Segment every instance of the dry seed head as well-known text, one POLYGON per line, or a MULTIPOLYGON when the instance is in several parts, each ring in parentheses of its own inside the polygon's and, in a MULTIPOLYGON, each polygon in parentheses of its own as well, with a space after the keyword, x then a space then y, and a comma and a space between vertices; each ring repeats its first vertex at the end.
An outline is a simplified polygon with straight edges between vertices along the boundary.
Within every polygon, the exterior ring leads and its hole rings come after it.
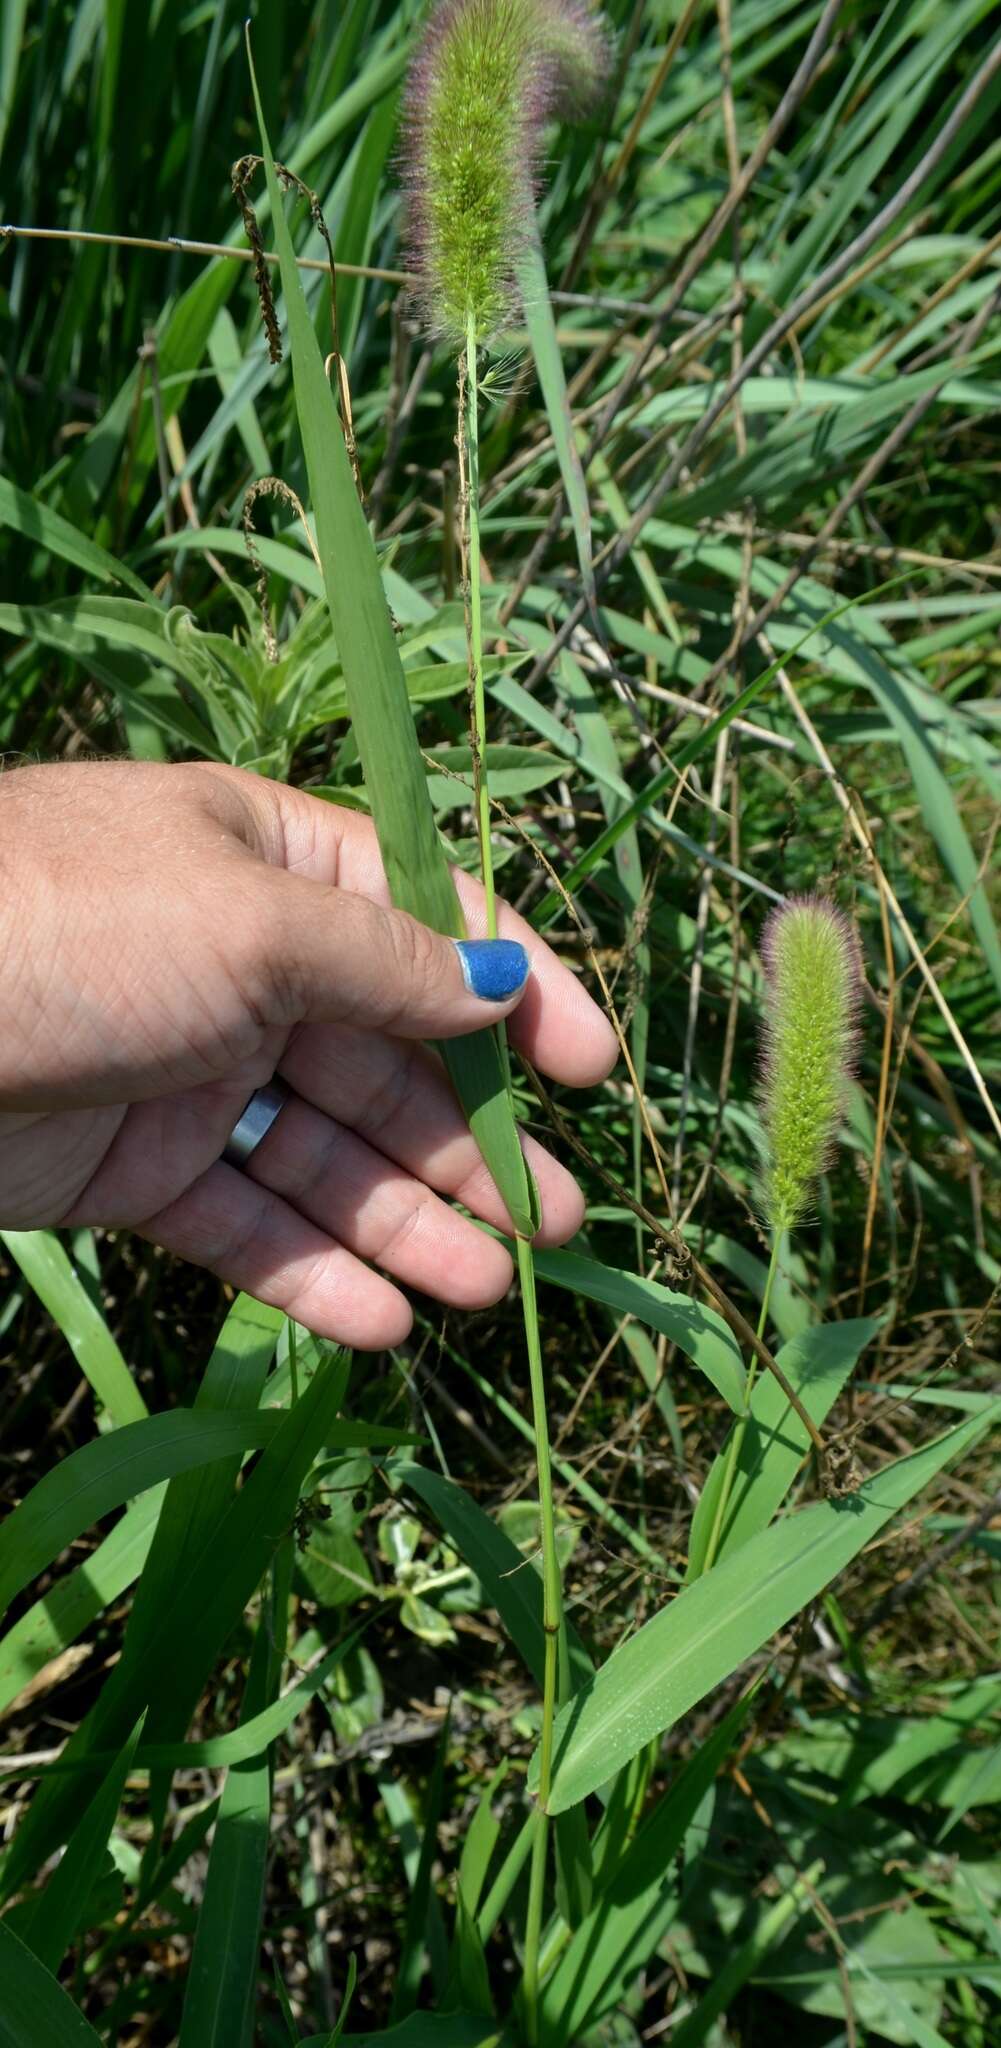
POLYGON ((793 897, 769 915, 761 941, 766 980, 761 1103, 770 1156, 766 1183, 766 1215, 774 1230, 791 1229, 808 1210, 814 1185, 827 1164, 855 1058, 860 982, 859 949, 853 925, 838 909, 819 897, 793 897))

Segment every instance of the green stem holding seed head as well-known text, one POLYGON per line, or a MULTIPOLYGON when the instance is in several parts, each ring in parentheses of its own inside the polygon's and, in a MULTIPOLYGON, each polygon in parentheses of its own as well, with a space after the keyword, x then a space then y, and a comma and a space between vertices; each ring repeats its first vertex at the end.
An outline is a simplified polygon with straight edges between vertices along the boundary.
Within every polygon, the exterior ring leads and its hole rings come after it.
MULTIPOLYGON (((533 1837, 523 1964, 523 1993, 526 2031, 530 2043, 538 2039, 539 1958, 544 1911, 549 1839, 547 1807, 552 1770, 553 1734, 560 1684, 559 1642, 562 1625, 562 1589, 557 1547, 545 1384, 531 1243, 519 1234, 516 1245, 532 1403, 539 1488, 545 1649, 537 1824, 533 1837)), ((480 546, 477 345, 475 313, 468 311, 465 356, 463 433, 466 457, 469 658, 471 686, 475 796, 488 936, 497 936, 496 902, 490 840, 489 790, 486 760, 486 712, 484 683, 480 546)), ((513 1104, 509 1055, 503 1023, 496 1027, 504 1075, 513 1104)))

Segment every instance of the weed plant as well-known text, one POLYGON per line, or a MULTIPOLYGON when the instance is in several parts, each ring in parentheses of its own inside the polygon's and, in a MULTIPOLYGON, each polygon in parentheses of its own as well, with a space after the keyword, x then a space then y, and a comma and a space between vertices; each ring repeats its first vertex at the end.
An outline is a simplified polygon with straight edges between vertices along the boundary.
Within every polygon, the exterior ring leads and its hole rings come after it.
POLYGON ((548 1091, 495 1033, 449 1047, 451 1077, 514 1222, 521 1298, 475 1319, 418 1303, 412 1343, 364 1364, 124 1236, 4 1232, 2 1339, 0 2044, 331 2045, 748 2048, 780 2031, 804 2048, 990 2048, 1001 2024, 996 1327, 998 1211, 997 653, 1001 27, 994 6, 730 4, 491 0, 260 9, 248 72, 242 25, 225 10, 12 4, 0 38, 2 458, 1 744, 9 758, 115 752, 232 762, 372 813, 397 902, 461 936, 451 859, 513 899, 610 1007, 623 1061, 583 1106, 548 1091), (518 1126, 537 1129, 579 1169, 589 1212, 571 1248, 540 1252, 518 1126))

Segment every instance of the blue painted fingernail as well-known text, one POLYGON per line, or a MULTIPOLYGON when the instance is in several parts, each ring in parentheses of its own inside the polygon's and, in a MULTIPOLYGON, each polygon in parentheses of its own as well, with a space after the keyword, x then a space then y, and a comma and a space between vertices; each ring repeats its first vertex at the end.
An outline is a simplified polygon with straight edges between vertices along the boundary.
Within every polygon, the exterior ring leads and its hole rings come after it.
POLYGON ((455 941, 466 988, 472 994, 486 1001, 505 1002, 525 985, 529 971, 529 960, 525 949, 519 942, 503 939, 455 941))

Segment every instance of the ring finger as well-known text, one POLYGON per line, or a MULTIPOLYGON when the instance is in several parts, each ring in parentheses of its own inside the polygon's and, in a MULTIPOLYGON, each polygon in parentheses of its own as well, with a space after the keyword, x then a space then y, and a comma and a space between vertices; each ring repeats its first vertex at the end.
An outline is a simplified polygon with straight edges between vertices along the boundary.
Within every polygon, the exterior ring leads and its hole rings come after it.
POLYGON ((246 1176, 267 1189, 356 1256, 371 1262, 397 1280, 453 1306, 470 1309, 489 1305, 504 1295, 513 1275, 508 1250, 455 1211, 422 1182, 378 1152, 348 1128, 294 1093, 243 1169, 246 1176))

